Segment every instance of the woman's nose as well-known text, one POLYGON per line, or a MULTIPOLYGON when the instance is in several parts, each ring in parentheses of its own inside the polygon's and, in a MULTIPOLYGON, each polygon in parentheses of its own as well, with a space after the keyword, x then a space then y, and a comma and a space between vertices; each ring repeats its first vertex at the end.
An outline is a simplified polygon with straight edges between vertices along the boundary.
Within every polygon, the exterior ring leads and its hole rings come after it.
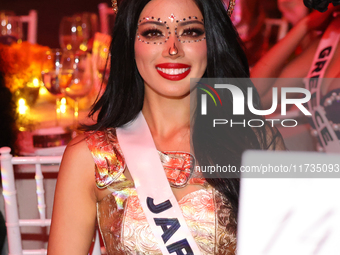
POLYGON ((164 45, 163 54, 164 57, 177 58, 183 56, 184 54, 181 43, 178 41, 177 36, 173 35, 172 35, 164 45))
POLYGON ((175 43, 172 44, 174 45, 170 45, 169 51, 169 55, 172 56, 174 56, 178 54, 178 48, 177 48, 175 43))

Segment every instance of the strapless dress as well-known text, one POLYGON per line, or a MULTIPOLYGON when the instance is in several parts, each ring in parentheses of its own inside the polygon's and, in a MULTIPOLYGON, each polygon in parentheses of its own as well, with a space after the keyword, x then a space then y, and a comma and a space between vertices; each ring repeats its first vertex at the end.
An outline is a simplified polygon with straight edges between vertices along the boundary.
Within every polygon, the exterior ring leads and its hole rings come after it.
MULTIPOLYGON (((133 255, 140 254, 144 254, 155 255, 162 254, 147 221, 137 195, 133 182, 127 179, 124 175, 125 163, 124 158, 117 139, 115 129, 109 128, 104 131, 88 132, 85 133, 88 147, 92 154, 95 164, 95 180, 98 188, 110 190, 110 194, 97 203, 97 218, 99 227, 106 249, 108 255, 129 254, 133 255)), ((202 255, 215 254, 231 255, 236 253, 236 219, 232 211, 229 201, 219 192, 209 185, 203 177, 198 174, 192 174, 187 183, 189 185, 193 184, 200 185, 202 189, 197 190, 186 195, 178 202, 191 233, 197 243, 202 255)), ((166 172, 169 182, 173 184, 174 180, 180 180, 177 173, 168 168, 162 162, 166 172)))

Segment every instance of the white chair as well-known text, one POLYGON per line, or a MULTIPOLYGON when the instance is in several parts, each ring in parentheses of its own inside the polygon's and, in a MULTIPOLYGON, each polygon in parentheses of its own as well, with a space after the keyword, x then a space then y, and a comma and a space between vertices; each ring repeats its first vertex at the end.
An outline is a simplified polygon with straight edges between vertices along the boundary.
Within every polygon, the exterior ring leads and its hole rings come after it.
POLYGON ((27 41, 28 41, 33 44, 35 44, 37 41, 37 11, 35 10, 30 10, 28 15, 24 16, 20 16, 22 23, 26 23, 28 24, 27 33, 27 41))
MULTIPOLYGON (((45 191, 44 189, 43 182, 42 165, 60 164, 62 156, 35 156, 13 157, 10 153, 10 148, 6 147, 2 147, 0 150, 1 174, 3 189, 3 193, 5 204, 5 217, 6 221, 9 255, 18 255, 27 254, 31 255, 36 254, 47 254, 47 249, 31 250, 23 250, 22 247, 20 227, 28 226, 43 227, 49 227, 52 221, 46 217, 45 191), (13 167, 13 165, 31 165, 35 166, 36 193, 37 193, 38 208, 40 219, 19 219, 17 196, 13 167)), ((92 255, 100 255, 101 251, 99 241, 99 235, 97 230, 93 246, 92 255)))
POLYGON ((282 39, 287 34, 288 30, 288 23, 286 20, 282 19, 274 19, 266 18, 265 21, 265 30, 264 34, 265 38, 269 38, 275 26, 276 28, 277 26, 278 30, 276 38, 276 42, 282 39))
POLYGON ((100 32, 106 34, 110 34, 109 17, 109 15, 115 15, 115 14, 112 8, 108 7, 109 6, 105 3, 100 3, 98 6, 99 15, 100 23, 100 32))

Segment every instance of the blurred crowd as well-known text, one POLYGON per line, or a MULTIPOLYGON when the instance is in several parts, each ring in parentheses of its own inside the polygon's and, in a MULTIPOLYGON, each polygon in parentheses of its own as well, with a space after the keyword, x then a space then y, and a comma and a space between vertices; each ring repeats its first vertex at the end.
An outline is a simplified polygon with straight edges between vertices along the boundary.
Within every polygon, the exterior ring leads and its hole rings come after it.
MULTIPOLYGON (((245 46, 250 67, 253 66, 277 41, 280 27, 287 26, 287 29, 284 30, 284 35, 303 18, 311 12, 304 4, 302 0, 268 0, 264 1, 254 0, 250 1, 244 0, 238 0, 235 8, 235 12, 232 18, 234 24, 245 46)), ((313 34, 309 34, 300 44, 296 50, 296 54, 299 54, 308 44, 313 38, 313 34)), ((226 7, 229 2, 228 0, 224 0, 226 7)))

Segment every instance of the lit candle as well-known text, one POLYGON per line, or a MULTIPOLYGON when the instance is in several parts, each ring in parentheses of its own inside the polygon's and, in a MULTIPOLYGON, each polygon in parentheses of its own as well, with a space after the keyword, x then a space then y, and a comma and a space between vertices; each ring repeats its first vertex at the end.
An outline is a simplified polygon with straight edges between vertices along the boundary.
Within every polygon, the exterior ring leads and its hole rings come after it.
POLYGON ((21 97, 18 101, 18 110, 19 114, 23 115, 26 114, 29 108, 26 104, 26 100, 22 98, 21 97))
POLYGON ((63 97, 60 102, 60 112, 64 114, 66 113, 66 106, 67 108, 66 103, 66 99, 67 98, 63 97))
POLYGON ((31 80, 27 82, 27 86, 29 87, 38 88, 40 87, 41 83, 40 79, 36 78, 38 77, 34 77, 30 79, 31 80))
POLYGON ((36 87, 40 87, 40 82, 38 78, 34 78, 32 82, 33 86, 36 87))

